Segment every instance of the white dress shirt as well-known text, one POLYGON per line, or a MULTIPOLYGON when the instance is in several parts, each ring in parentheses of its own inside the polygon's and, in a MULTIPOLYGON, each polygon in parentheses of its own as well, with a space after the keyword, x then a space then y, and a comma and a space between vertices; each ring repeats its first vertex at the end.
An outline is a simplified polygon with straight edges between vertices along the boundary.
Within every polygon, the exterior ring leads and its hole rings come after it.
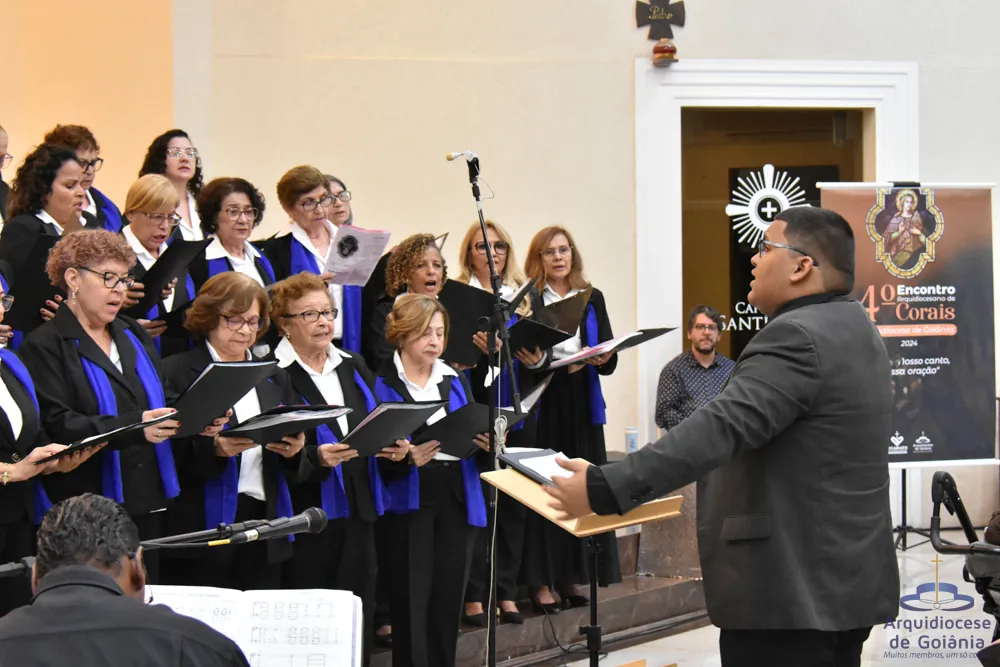
MULTIPOLYGON (((438 387, 445 377, 458 375, 455 370, 440 360, 435 361, 426 384, 422 387, 409 380, 404 370, 399 351, 394 351, 393 360, 399 377, 410 394, 414 402, 441 402, 441 397, 438 387)), ((444 418, 447 414, 446 408, 442 407, 425 422, 429 426, 444 418)), ((436 460, 449 461, 459 461, 457 457, 439 452, 432 457, 436 460)))
MULTIPOLYGON (((152 267, 156 260, 135 235, 132 229, 131 225, 124 225, 121 231, 122 235, 136 254, 137 259, 146 271, 152 267)), ((171 312, 174 298, 173 290, 168 298, 163 299, 164 308, 166 312, 171 312)), ((158 255, 162 255, 166 250, 169 245, 165 242, 160 245, 158 251, 158 255)))
MULTIPOLYGON (((325 272, 325 268, 329 253, 333 251, 333 241, 337 232, 337 227, 327 220, 327 225, 330 236, 330 242, 327 254, 323 256, 315 246, 305 230, 296 223, 291 224, 291 234, 297 240, 318 260, 321 273, 325 272)), ((330 284, 329 289, 331 297, 338 311, 334 324, 334 339, 341 340, 343 336, 343 286, 338 284, 330 284)))
POLYGON ((56 229, 57 233, 61 236, 63 235, 63 228, 47 211, 43 210, 37 213, 36 216, 37 217, 44 222, 53 225, 56 229))
POLYGON ((23 425, 23 415, 5 382, 0 381, 0 408, 6 415, 10 424, 15 440, 19 438, 23 425))
MULTIPOLYGON (((328 405, 343 406, 345 400, 339 377, 336 370, 345 358, 350 359, 349 355, 337 349, 334 345, 330 344, 327 351, 327 358, 322 372, 318 373, 311 367, 303 362, 287 338, 283 337, 275 349, 275 356, 279 363, 279 367, 285 368, 296 362, 307 372, 328 405)), ((337 422, 343 434, 347 434, 349 430, 348 419, 345 415, 337 418, 337 422)))
MULTIPOLYGON (((579 325, 573 337, 557 345, 552 347, 553 360, 558 360, 579 352, 582 348, 581 334, 579 325)), ((564 296, 558 295, 547 283, 542 293, 543 304, 547 305, 567 299, 576 295, 584 290, 579 289, 572 289, 564 296)))
POLYGON ((97 206, 95 201, 91 194, 89 189, 85 191, 87 199, 87 204, 84 210, 97 218, 97 206))
MULTIPOLYGON (((262 465, 263 448, 258 445, 240 453, 240 466, 238 488, 238 493, 246 495, 262 502, 266 500, 262 465)), ((251 390, 232 406, 237 422, 241 423, 262 413, 256 388, 251 390)), ((207 347, 213 360, 217 362, 222 361, 210 343, 206 342, 207 347)), ((248 351, 248 361, 250 356, 248 351)))
POLYGON ((253 279, 262 287, 267 286, 256 267, 254 260, 260 256, 260 252, 248 241, 244 241, 244 251, 242 257, 233 257, 224 247, 219 239, 215 237, 205 250, 205 259, 210 260, 222 258, 227 259, 235 271, 242 273, 253 279))
POLYGON ((190 214, 191 220, 182 219, 178 226, 183 240, 190 241, 199 241, 205 239, 200 223, 200 218, 197 212, 195 197, 188 191, 187 193, 188 207, 190 214))

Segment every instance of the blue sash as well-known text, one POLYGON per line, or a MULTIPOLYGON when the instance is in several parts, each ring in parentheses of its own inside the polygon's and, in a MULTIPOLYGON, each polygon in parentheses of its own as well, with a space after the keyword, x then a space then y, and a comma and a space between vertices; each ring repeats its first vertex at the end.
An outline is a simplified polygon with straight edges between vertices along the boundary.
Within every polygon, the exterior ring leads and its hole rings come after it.
MULTIPOLYGON (((468 523, 473 526, 486 527, 486 506, 477 468, 474 460, 462 460, 461 464, 468 523)), ((388 511, 397 514, 412 512, 419 509, 419 468, 411 464, 409 474, 405 477, 389 483, 388 488, 390 500, 388 511)), ((452 380, 449 396, 448 413, 452 412, 469 403, 459 377, 452 380)), ((381 402, 403 402, 402 396, 384 382, 381 376, 376 381, 376 395, 381 402)))
MULTIPOLYGON (((344 285, 343 290, 343 303, 338 305, 342 312, 343 330, 341 344, 341 348, 353 352, 360 353, 361 343, 361 325, 362 287, 353 285, 344 285)), ((290 265, 291 275, 295 275, 305 272, 321 275, 323 271, 318 259, 314 254, 309 251, 292 235, 290 265)))
POLYGON ((105 221, 103 226, 106 230, 116 234, 120 231, 123 225, 121 217, 118 209, 108 198, 95 188, 91 187, 89 192, 93 198, 98 209, 105 214, 105 221))
MULTIPOLYGON (((330 518, 345 518, 349 516, 349 507, 343 482, 342 465, 334 466, 330 476, 321 483, 321 506, 330 518)), ((387 492, 377 464, 377 457, 368 457, 368 472, 374 506, 378 517, 385 513, 387 492)), ((355 369, 354 382, 363 395, 367 413, 371 413, 376 407, 375 399, 370 390, 361 377, 355 369)), ((324 423, 316 429, 317 444, 337 444, 339 441, 331 428, 324 423)), ((302 402, 308 406, 308 402, 303 395, 302 402)))
MULTIPOLYGON (((583 371, 587 373, 591 416, 591 424, 596 425, 606 424, 606 403, 603 395, 597 367, 589 363, 583 371)), ((584 345, 590 347, 597 346, 600 342, 598 332, 598 326, 595 311, 592 304, 588 304, 586 314, 585 326, 582 332, 584 345)))
MULTIPOLYGON (((36 415, 40 422, 40 413, 39 404, 33 382, 27 369, 14 353, 4 348, 0 348, 0 359, 10 370, 29 395, 35 407, 36 415)), ((34 484, 35 523, 40 524, 42 518, 45 513, 52 505, 39 479, 35 479, 34 484)))
MULTIPOLYGON (((225 470, 217 476, 206 481, 204 488, 204 505, 207 530, 213 530, 220 524, 230 524, 235 522, 237 510, 239 478, 239 468, 235 456, 227 458, 225 470)), ((279 468, 276 472, 278 487, 278 494, 276 505, 277 518, 291 517, 294 513, 286 479, 279 468)), ((278 454, 263 449, 261 457, 271 455, 278 461, 278 454)), ((288 535, 288 541, 294 541, 294 536, 288 535)), ((264 464, 262 459, 262 470, 264 464)))
MULTIPOLYGON (((222 257, 214 259, 208 261, 208 277, 210 278, 220 273, 233 270, 227 258, 222 257)), ((265 280, 265 286, 275 282, 275 276, 273 268, 267 257, 261 254, 256 258, 264 270, 265 275, 261 277, 265 280)))
MULTIPOLYGON (((134 334, 126 329, 126 333, 136 352, 136 372, 145 391, 150 410, 166 407, 162 384, 146 351, 134 334)), ((82 355, 80 359, 85 374, 97 400, 99 414, 109 416, 118 416, 117 403, 107 374, 97 365, 82 355)), ((123 500, 119 450, 103 453, 102 462, 102 495, 121 504, 123 500)), ((165 496, 174 499, 180 492, 170 440, 154 444, 159 471, 165 496)), ((79 339, 75 344, 79 347, 79 339)))
MULTIPOLYGON (((147 312, 146 319, 153 321, 164 315, 160 302, 158 302, 147 312)), ((188 273, 186 276, 186 291, 189 302, 193 301, 196 295, 193 279, 188 273)), ((161 343, 161 335, 153 339, 155 348, 158 353, 162 354, 161 343)), ((176 293, 175 298, 176 301, 176 293)))

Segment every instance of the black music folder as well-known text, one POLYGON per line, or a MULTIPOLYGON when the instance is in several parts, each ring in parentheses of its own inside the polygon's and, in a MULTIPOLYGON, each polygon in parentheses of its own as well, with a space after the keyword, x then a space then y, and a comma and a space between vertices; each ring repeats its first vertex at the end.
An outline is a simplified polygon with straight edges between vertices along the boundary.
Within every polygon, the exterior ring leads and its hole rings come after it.
POLYGON ((571 476, 571 472, 561 468, 554 461, 558 458, 570 458, 550 449, 533 449, 528 451, 503 453, 499 457, 500 462, 516 470, 539 484, 550 486, 555 486, 552 480, 552 476, 571 476), (531 463, 531 459, 538 459, 531 463))
POLYGON ((248 438, 261 445, 281 441, 282 437, 300 433, 330 422, 352 411, 349 407, 326 405, 292 405, 273 408, 224 431, 221 435, 248 438))
POLYGON ((526 318, 518 320, 509 330, 509 341, 513 357, 523 348, 532 353, 536 347, 544 352, 556 345, 572 338, 574 334, 554 328, 535 319, 526 318))
POLYGON ((423 424, 430 416, 448 404, 440 401, 413 403, 389 402, 380 404, 353 430, 344 437, 341 442, 348 444, 362 456, 372 456, 380 452, 384 448, 392 445, 398 440, 407 438, 423 424))
POLYGON ((178 412, 177 418, 181 425, 175 437, 189 437, 199 434, 216 419, 221 417, 260 382, 272 375, 277 365, 277 361, 259 362, 216 362, 209 364, 203 372, 181 396, 172 405, 178 412))
POLYGON ((643 329, 621 337, 609 340, 552 363, 548 368, 555 369, 581 362, 587 359, 613 351, 618 352, 626 350, 656 338, 676 329, 674 328, 652 328, 650 329, 643 329))
MULTIPOLYGON (((201 241, 194 241, 174 240, 138 282, 143 284, 144 296, 138 303, 127 310, 126 314, 134 318, 145 318, 149 310, 160 301, 160 293, 175 279, 179 279, 195 259, 204 252, 205 248, 213 241, 209 238, 201 241)), ((179 281, 174 291, 185 291, 185 285, 179 281)), ((175 302, 177 298, 175 293, 175 302)))
POLYGON ((441 356, 442 360, 469 366, 475 366, 483 355, 482 351, 473 343, 473 337, 480 329, 480 319, 492 317, 494 306, 494 296, 486 291, 455 280, 447 280, 438 297, 439 301, 447 310, 449 322, 448 343, 444 352, 441 356))
POLYGON ((592 292, 592 287, 588 287, 580 293, 568 298, 545 306, 534 313, 534 319, 555 329, 575 334, 581 324, 582 318, 592 292))
POLYGON ((45 301, 52 300, 56 293, 65 296, 62 290, 53 286, 50 281, 45 268, 49 253, 55 244, 62 237, 50 235, 40 235, 34 245, 25 263, 17 276, 11 277, 11 295, 16 297, 15 307, 5 314, 4 323, 27 334, 43 323, 39 310, 46 307, 45 301))
POLYGON ((93 436, 78 440, 72 443, 64 450, 36 462, 36 465, 41 465, 70 455, 76 452, 102 443, 107 442, 106 450, 120 449, 123 444, 123 436, 159 423, 176 418, 176 413, 171 413, 163 416, 142 422, 135 423, 93 436))
MULTIPOLYGON (((494 426, 489 420, 489 406, 481 403, 469 403, 461 408, 448 414, 440 420, 414 434, 413 444, 421 444, 434 440, 440 441, 440 452, 464 459, 472 456, 482 449, 472 441, 476 435, 489 432, 494 426)), ((519 416, 512 409, 502 409, 498 412, 506 417, 509 429, 527 417, 527 412, 519 416)))

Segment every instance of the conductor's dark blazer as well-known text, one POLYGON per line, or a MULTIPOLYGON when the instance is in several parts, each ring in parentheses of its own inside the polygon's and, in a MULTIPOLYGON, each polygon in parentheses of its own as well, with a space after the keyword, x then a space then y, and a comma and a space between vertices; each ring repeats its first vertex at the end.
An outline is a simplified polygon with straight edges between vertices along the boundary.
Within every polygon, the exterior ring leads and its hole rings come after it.
POLYGON ((882 624, 898 615, 899 579, 890 512, 888 457, 892 396, 889 359, 883 341, 860 304, 842 295, 827 294, 802 298, 782 306, 742 352, 728 383, 719 395, 661 438, 621 461, 587 471, 592 508, 600 515, 624 511, 698 480, 698 538, 707 606, 712 623, 723 629, 842 631, 882 624))

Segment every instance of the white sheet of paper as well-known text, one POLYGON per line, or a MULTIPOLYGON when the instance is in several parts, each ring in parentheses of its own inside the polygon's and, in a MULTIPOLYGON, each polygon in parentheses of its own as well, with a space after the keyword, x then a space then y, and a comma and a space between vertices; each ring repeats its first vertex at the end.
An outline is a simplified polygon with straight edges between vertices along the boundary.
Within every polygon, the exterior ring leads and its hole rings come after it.
POLYGON ((557 453, 552 455, 533 457, 525 459, 521 459, 520 464, 532 470, 550 481, 555 477, 571 477, 573 473, 560 467, 556 461, 557 457, 567 461, 569 458, 561 453, 557 453))
POLYGON ((190 586, 176 586, 150 585, 146 587, 152 595, 152 604, 162 604, 171 608, 174 612, 200 620, 232 640, 244 650, 244 637, 245 615, 242 608, 246 603, 246 599, 241 591, 221 588, 190 586))
POLYGON ((624 336, 607 341, 581 351, 568 357, 561 359, 550 364, 549 369, 555 369, 577 363, 590 358, 595 357, 613 350, 623 343, 631 338, 641 335, 641 332, 634 332, 624 336))
POLYGON ((331 243, 331 248, 323 271, 335 274, 332 282, 342 285, 365 285, 383 254, 390 238, 390 232, 381 230, 368 230, 352 226, 343 225, 338 228, 337 233, 331 243))

